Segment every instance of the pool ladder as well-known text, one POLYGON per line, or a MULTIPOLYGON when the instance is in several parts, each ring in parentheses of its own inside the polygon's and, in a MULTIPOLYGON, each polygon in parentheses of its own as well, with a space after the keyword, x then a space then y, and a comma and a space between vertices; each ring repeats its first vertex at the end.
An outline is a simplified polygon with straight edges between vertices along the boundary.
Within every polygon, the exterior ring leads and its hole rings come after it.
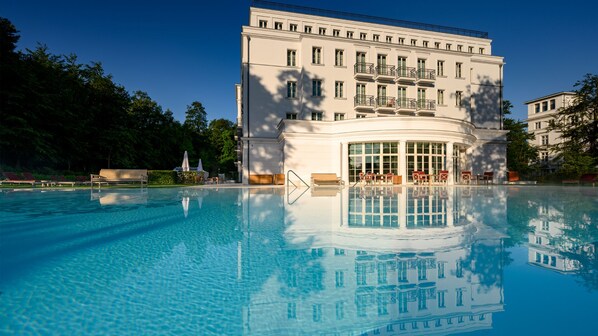
POLYGON ((291 205, 297 201, 304 194, 310 189, 310 186, 298 175, 292 170, 288 170, 286 175, 287 177, 286 189, 287 191, 287 202, 290 206, 291 205), (290 175, 291 173, 303 183, 307 188, 303 190, 303 191, 298 197, 294 198, 292 202, 290 201, 290 197, 299 187, 292 180, 291 182, 290 175), (292 184, 294 188, 291 192, 288 184, 292 184))

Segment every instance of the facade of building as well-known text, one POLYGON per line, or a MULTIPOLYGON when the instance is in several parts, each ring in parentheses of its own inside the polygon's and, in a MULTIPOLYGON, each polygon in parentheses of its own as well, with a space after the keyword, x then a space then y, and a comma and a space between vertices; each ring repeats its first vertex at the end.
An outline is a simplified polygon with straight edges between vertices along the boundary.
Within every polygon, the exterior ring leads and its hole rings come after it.
POLYGON ((474 174, 492 170, 497 181, 503 178, 506 168, 506 132, 502 130, 502 107, 503 57, 492 55, 491 41, 484 32, 436 26, 267 2, 255 1, 250 10, 249 25, 243 27, 241 36, 242 82, 237 88, 240 152, 240 169, 243 183, 249 183, 250 175, 287 173, 290 169, 307 182, 313 172, 333 172, 347 182, 355 182, 360 172, 391 173, 403 176, 403 181, 411 182, 412 171, 420 170, 433 174, 441 170, 450 171, 449 184, 457 182, 460 170, 473 170, 474 174))
POLYGON ((550 122, 556 115, 561 108, 567 107, 572 103, 576 96, 574 92, 560 92, 525 102, 527 106, 528 118, 526 121, 528 124, 528 132, 534 134, 536 138, 530 142, 539 149, 539 158, 545 170, 551 172, 559 167, 559 163, 556 159, 557 152, 551 150, 549 146, 561 143, 560 132, 554 130, 550 131, 547 130, 550 122))

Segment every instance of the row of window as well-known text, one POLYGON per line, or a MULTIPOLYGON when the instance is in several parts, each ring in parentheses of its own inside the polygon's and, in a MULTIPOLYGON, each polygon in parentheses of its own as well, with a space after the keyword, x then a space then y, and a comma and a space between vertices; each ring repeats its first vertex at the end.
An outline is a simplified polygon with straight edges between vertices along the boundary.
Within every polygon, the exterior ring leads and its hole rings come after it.
MULTIPOLYGON (((312 47, 312 64, 323 65, 322 47, 312 47)), ((345 64, 344 60, 345 54, 343 49, 335 49, 335 66, 343 67, 345 64)), ((287 49, 287 66, 297 66, 296 56, 297 58, 297 51, 293 49, 287 49)), ((445 60, 438 60, 436 66, 436 75, 440 77, 445 77, 445 60)), ((463 63, 459 62, 455 62, 455 78, 463 78, 463 63)), ((366 52, 356 52, 356 64, 366 64, 366 52)), ((407 58, 400 56, 397 59, 397 69, 407 69, 407 58)), ((387 66, 387 55, 383 54, 377 54, 377 66, 387 66)), ((426 59, 418 58, 417 65, 418 70, 426 69, 426 59)))
MULTIPOLYGON (((428 300, 435 298, 424 290, 420 290, 413 294, 402 292, 397 293, 398 298, 390 298, 395 295, 383 293, 379 293, 376 300, 378 316, 384 316, 389 314, 388 309, 388 305, 397 301, 399 313, 408 313, 409 302, 417 299, 418 305, 418 310, 428 310, 428 300)), ((361 295, 356 297, 356 315, 362 317, 367 316, 367 307, 371 305, 375 299, 373 294, 361 295)), ((312 322, 321 322, 323 318, 323 303, 312 304, 312 322)), ((335 311, 337 320, 343 320, 346 316, 346 301, 343 300, 335 302, 335 311)), ((447 308, 446 303, 447 290, 440 290, 436 292, 436 299, 438 308, 447 308)), ((464 306, 464 294, 466 290, 462 287, 455 290, 455 306, 459 307, 464 306)), ((289 302, 287 305, 287 319, 297 319, 297 302, 289 302)), ((460 316, 456 318, 456 323, 464 323, 464 316, 460 316)), ((453 324, 453 318, 450 317, 445 320, 448 325, 453 324)), ((437 319, 435 325, 437 327, 442 327, 442 321, 437 319)), ((405 323, 400 323, 398 327, 402 330, 406 330, 405 323)), ((423 321, 422 325, 425 329, 430 327, 427 321, 423 321)), ((418 329, 417 322, 412 322, 411 328, 418 329)), ((393 325, 387 325, 387 331, 393 331, 393 325)), ((484 320, 484 315, 479 315, 479 321, 484 320)), ((474 321, 473 315, 468 320, 474 321)))
POLYGON ((550 110, 552 110, 556 109, 556 103, 555 99, 550 99, 549 101, 545 101, 540 103, 536 103, 534 106, 535 110, 535 113, 544 112, 549 110, 549 103, 550 105, 550 110))
MULTIPOLYGON (((422 40, 420 45, 418 44, 418 40, 413 38, 409 41, 411 46, 420 46, 426 48, 431 48, 431 43, 427 40, 422 40)), ((444 50, 455 50, 459 52, 464 52, 464 45, 458 43, 454 48, 452 43, 445 43, 444 50)), ((381 42, 381 34, 371 34, 372 41, 377 42, 381 42)), ((268 28, 268 20, 259 20, 259 28, 268 28)), ((332 37, 341 37, 341 29, 332 29, 332 37)), ((313 27, 309 25, 305 25, 303 31, 308 34, 313 33, 313 27)), ((327 35, 327 28, 319 27, 317 31, 319 35, 327 35)), ((274 22, 274 29, 279 30, 283 29, 283 22, 274 22)), ((290 23, 289 26, 289 31, 298 32, 298 25, 290 23)), ((359 40, 368 40, 368 34, 360 31, 359 36, 359 40)), ((350 39, 354 38, 354 31, 346 31, 346 38, 350 39)), ((385 35, 385 43, 393 43, 393 36, 385 35)), ((405 38, 399 36, 397 43, 401 45, 405 45, 405 38)), ((441 42, 434 42, 434 49, 441 49, 441 42)), ((484 54, 486 49, 480 46, 478 49, 479 54, 484 54)), ((468 53, 474 53, 475 48, 472 46, 468 46, 468 53)))
MULTIPOLYGON (((312 97, 323 97, 323 80, 319 79, 314 79, 312 82, 312 97)), ((345 99, 345 83, 342 81, 334 81, 334 98, 341 99, 345 99)), ((298 97, 297 86, 297 81, 287 81, 287 88, 286 97, 289 99, 293 99, 298 97)), ((366 84, 360 83, 356 83, 356 97, 362 97, 365 101, 366 93, 366 84)), ((437 89, 437 105, 441 106, 445 106, 445 89, 437 89)), ((407 88, 399 85, 397 92, 397 100, 401 101, 407 99, 407 88)), ((462 107, 463 101, 463 91, 455 91, 455 107, 462 107)), ((387 98, 387 86, 383 85, 378 85, 377 92, 378 97, 383 98, 387 98)), ((418 88, 417 96, 419 101, 426 101, 426 89, 422 88, 418 88)))

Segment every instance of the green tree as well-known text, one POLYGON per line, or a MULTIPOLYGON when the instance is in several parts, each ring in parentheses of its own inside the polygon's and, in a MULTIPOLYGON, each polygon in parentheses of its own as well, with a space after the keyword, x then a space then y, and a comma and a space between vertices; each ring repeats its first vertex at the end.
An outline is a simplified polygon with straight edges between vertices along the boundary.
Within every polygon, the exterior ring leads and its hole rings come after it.
POLYGON ((559 110, 555 118, 550 123, 548 130, 555 130, 560 133, 561 142, 552 146, 552 149, 559 153, 558 158, 562 160, 562 165, 561 172, 566 176, 577 176, 585 172, 593 170, 598 161, 598 75, 586 74, 585 77, 574 85, 578 89, 574 90, 576 97, 569 106, 564 107, 559 110))
MULTIPOLYGON (((529 164, 532 163, 537 162, 538 156, 537 148, 536 148, 528 142, 534 139, 535 137, 533 133, 528 133, 526 124, 520 121, 505 117, 503 120, 504 129, 509 131, 507 134, 507 139, 508 143, 507 148, 507 168, 511 171, 516 171, 522 174, 530 173, 534 166, 529 164)), ((513 107, 510 101, 506 100, 503 103, 504 116, 510 115, 513 107)))
POLYGON ((193 132, 198 135, 202 135, 206 130, 208 125, 207 118, 207 114, 202 104, 198 101, 194 101, 191 105, 187 106, 186 116, 184 126, 193 132))
POLYGON ((225 119, 215 119, 210 122, 207 133, 210 146, 212 150, 212 155, 213 159, 216 164, 213 168, 220 172, 230 173, 235 171, 235 167, 234 163, 236 159, 236 143, 234 138, 235 134, 236 126, 233 122, 225 119))

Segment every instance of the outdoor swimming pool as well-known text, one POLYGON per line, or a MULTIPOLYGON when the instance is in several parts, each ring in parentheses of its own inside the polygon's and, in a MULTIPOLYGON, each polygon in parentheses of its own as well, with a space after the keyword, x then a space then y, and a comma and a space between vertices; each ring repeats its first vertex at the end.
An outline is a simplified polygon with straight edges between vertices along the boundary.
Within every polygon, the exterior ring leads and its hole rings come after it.
POLYGON ((0 190, 0 334, 97 335, 412 335, 477 334, 595 334, 598 308, 598 187, 531 187, 475 186, 471 187, 443 187, 347 188, 339 193, 325 189, 288 192, 279 188, 174 189, 78 190, 0 190))

